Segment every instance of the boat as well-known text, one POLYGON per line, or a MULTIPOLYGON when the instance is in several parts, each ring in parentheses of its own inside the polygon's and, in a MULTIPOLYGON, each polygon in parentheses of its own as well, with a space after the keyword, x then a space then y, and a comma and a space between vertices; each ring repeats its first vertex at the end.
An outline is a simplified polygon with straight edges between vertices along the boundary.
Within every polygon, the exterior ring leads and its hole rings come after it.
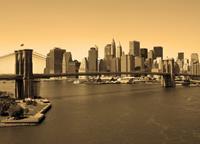
POLYGON ((74 79, 73 84, 80 84, 80 83, 79 79, 75 80, 74 79))

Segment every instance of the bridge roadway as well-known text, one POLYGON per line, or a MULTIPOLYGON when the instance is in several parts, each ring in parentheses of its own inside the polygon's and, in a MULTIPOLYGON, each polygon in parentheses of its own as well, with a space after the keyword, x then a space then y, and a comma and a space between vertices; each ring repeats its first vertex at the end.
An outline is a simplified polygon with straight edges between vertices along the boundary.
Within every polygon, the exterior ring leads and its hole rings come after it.
MULTIPOLYGON (((28 78, 31 79, 46 79, 56 77, 60 77, 77 76, 93 76, 110 75, 158 75, 163 76, 170 75, 170 73, 154 72, 81 72, 77 73, 70 73, 54 74, 34 74, 30 77, 28 78)), ((4 74, 0 75, 0 80, 17 80, 25 78, 21 75, 11 74, 4 74)), ((178 73, 180 74, 173 74, 176 76, 185 76, 196 77, 200 77, 200 75, 196 75, 186 74, 178 73)))

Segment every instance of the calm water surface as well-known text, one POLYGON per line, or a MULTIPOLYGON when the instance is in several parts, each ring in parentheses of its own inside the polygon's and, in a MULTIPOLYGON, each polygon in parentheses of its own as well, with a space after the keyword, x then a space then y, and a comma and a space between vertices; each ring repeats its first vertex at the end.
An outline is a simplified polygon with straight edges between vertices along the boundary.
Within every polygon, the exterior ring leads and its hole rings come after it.
MULTIPOLYGON (((0 128, 0 144, 65 144, 71 144, 200 144, 200 87, 194 87, 189 88, 185 87, 178 87, 174 89, 165 89, 158 85, 145 85, 141 84, 135 85, 83 85, 85 84, 76 85, 70 84, 65 81, 46 81, 40 83, 40 95, 49 98, 53 105, 52 109, 48 113, 44 122, 40 126, 24 127, 0 128)), ((13 84, 1 84, 0 88, 11 90, 13 89, 13 84)))

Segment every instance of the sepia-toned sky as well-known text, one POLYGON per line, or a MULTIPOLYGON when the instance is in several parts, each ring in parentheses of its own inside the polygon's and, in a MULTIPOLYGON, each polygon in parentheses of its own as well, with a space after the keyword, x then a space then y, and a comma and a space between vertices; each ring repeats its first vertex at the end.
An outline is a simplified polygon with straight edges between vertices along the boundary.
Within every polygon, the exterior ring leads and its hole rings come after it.
POLYGON ((103 55, 104 46, 108 43, 110 43, 113 37, 115 38, 117 43, 120 41, 125 52, 128 52, 128 42, 131 40, 139 40, 141 43, 141 47, 145 47, 150 49, 154 46, 160 45, 164 47, 164 56, 176 57, 178 51, 184 51, 188 58, 192 52, 197 52, 200 54, 200 0, 0 0, 0 56, 12 52, 16 49, 20 49, 20 44, 24 42, 26 48, 32 48, 38 52, 46 55, 47 52, 54 47, 60 47, 72 52, 74 58, 81 59, 88 54, 88 49, 96 44, 99 48, 101 58, 103 55))

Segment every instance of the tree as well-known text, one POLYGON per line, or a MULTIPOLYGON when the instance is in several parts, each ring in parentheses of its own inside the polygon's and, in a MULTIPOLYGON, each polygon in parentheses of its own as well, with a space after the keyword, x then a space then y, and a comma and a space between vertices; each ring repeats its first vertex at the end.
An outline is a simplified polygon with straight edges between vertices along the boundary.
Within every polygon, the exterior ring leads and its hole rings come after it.
POLYGON ((4 116, 7 115, 7 110, 9 109, 10 105, 11 104, 5 101, 0 101, 0 115, 4 116))
POLYGON ((0 115, 4 115, 2 116, 7 115, 7 110, 9 109, 10 105, 15 104, 15 101, 13 99, 9 98, 5 97, 7 98, 0 98, 0 115))
POLYGON ((8 112, 10 117, 14 117, 14 119, 19 119, 23 117, 24 115, 24 109, 20 106, 16 104, 14 105, 10 105, 9 110, 8 108, 8 112))

